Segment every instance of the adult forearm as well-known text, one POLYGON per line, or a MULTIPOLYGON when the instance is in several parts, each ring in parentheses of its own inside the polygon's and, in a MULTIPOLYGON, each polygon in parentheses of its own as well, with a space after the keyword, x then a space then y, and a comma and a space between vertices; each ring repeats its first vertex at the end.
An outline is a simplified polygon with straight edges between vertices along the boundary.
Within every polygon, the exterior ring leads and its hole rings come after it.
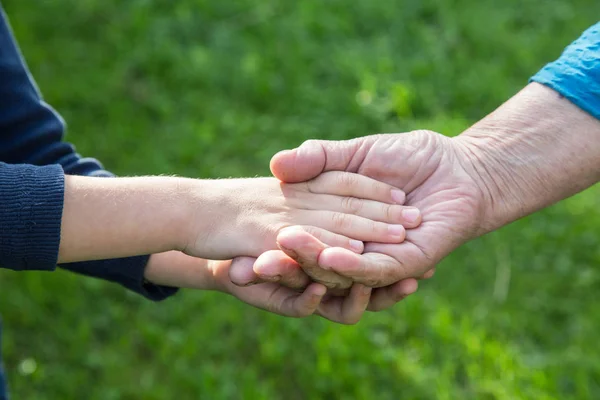
POLYGON ((190 180, 181 178, 159 177, 119 178, 113 179, 71 176, 65 176, 65 195, 61 227, 61 236, 58 261, 60 263, 148 254, 177 249, 185 240, 182 236, 186 234, 185 228, 190 217, 187 194, 190 180))
POLYGON ((486 233, 579 192, 600 181, 600 121, 583 111, 556 92, 540 84, 532 83, 491 114, 456 138, 462 152, 459 156, 479 184, 486 202, 486 212, 480 234, 486 233))

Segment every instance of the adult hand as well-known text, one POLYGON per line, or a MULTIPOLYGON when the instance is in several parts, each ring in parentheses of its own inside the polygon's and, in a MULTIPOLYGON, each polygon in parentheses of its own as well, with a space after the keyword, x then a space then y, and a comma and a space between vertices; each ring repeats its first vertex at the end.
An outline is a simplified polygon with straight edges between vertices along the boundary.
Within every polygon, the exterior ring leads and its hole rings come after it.
MULTIPOLYGON (((251 270, 256 259, 248 257, 237 257, 235 261, 227 260, 214 261, 189 256, 176 250, 152 255, 145 270, 145 279, 156 284, 174 287, 204 290, 215 290, 227 293, 253 306, 280 315, 299 318, 315 314, 341 324, 353 324, 359 321, 369 302, 371 289, 362 285, 354 285, 348 296, 341 298, 326 297, 326 287, 318 283, 305 281, 301 290, 296 290, 274 283, 265 283, 244 287, 233 284, 230 276, 239 280, 244 278, 241 274, 251 270)), ((285 268, 285 260, 277 265, 281 268, 285 268)))
MULTIPOLYGON (((281 152, 274 156, 271 163, 272 173, 282 181, 295 182, 306 180, 325 171, 336 170, 352 171, 395 186, 404 190, 407 194, 405 205, 416 207, 423 217, 420 226, 407 230, 405 242, 398 244, 366 243, 365 253, 361 255, 338 248, 324 248, 315 261, 320 267, 372 287, 384 287, 405 279, 423 276, 456 247, 479 234, 486 209, 486 201, 483 189, 472 166, 465 164, 470 158, 467 147, 460 141, 429 131, 416 131, 403 134, 378 135, 338 142, 326 141, 307 141, 298 149, 281 152)), ((300 240, 291 235, 282 235, 277 239, 284 252, 297 250, 300 240)))
MULTIPOLYGON (((233 261, 211 261, 213 272, 219 285, 217 289, 230 294, 249 304, 276 314, 292 317, 305 317, 315 314, 332 321, 343 324, 354 324, 358 323, 369 303, 372 288, 359 284, 354 284, 347 296, 341 297, 326 295, 327 288, 323 285, 315 282, 310 283, 300 291, 293 290, 278 283, 267 282, 243 287, 234 284, 230 278, 241 279, 237 274, 252 270, 255 259, 250 257, 238 257, 233 261)), ((287 261, 283 260, 278 266, 285 265, 287 261)))
MULTIPOLYGON (((405 242, 398 244, 366 243, 364 254, 356 254, 340 248, 328 247, 303 232, 282 231, 278 237, 280 248, 289 256, 298 261, 305 272, 318 281, 326 283, 334 279, 331 272, 377 289, 373 294, 368 310, 382 310, 417 290, 417 281, 409 278, 430 277, 437 262, 459 245, 477 234, 484 212, 484 197, 478 183, 459 161, 465 158, 463 146, 454 140, 430 131, 416 131, 404 134, 378 135, 338 142, 324 141, 308 141, 295 150, 281 152, 274 156, 271 165, 273 174, 283 181, 294 182, 303 181, 330 170, 345 170, 359 173, 396 186, 408 194, 405 205, 416 207, 423 216, 420 226, 407 230, 405 242), (318 267, 331 274, 327 277, 319 276, 318 267)), ((253 269, 262 280, 273 281, 296 287, 305 282, 300 272, 279 253, 271 252, 260 256, 253 269)), ((420 218, 420 214, 414 214, 415 220, 420 218)))
MULTIPOLYGON (((297 259, 303 258, 324 269, 373 287, 379 287, 425 273, 455 248, 468 240, 496 229, 587 188, 600 180, 600 122, 549 88, 532 83, 491 114, 456 138, 449 138, 430 131, 417 131, 405 134, 379 135, 340 142, 308 141, 299 148, 277 154, 271 162, 272 172, 282 181, 295 182, 305 180, 328 170, 344 170, 359 173, 403 189, 407 194, 405 205, 417 207, 423 215, 422 225, 408 231, 405 242, 400 244, 367 244, 363 256, 336 248, 313 248, 310 257, 299 254, 298 247, 307 243, 307 238, 296 239, 292 236, 278 238, 281 248, 297 259)), ((379 309, 391 305, 392 296, 377 303, 379 288, 372 294, 370 308, 379 309)), ((287 271, 276 264, 281 255, 258 267, 271 273, 287 271)), ((384 289, 388 290, 410 280, 405 280, 384 289)), ((285 283, 289 274, 283 274, 280 281, 285 283)))

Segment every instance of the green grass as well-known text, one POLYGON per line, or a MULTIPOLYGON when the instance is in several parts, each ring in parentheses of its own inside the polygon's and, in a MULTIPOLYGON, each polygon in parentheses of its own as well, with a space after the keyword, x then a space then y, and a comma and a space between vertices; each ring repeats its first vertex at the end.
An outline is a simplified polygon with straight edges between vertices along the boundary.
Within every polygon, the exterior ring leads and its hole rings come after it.
MULTIPOLYGON (((68 137, 83 155, 96 157, 117 174, 175 174, 198 177, 267 175, 269 157, 279 149, 294 147, 309 138, 340 139, 380 132, 398 132, 419 127, 455 134, 490 111, 526 84, 528 77, 553 58, 600 14, 600 3, 595 0, 526 0, 328 1, 90 0, 66 1, 3 0, 23 50, 47 100, 61 112, 69 124, 68 137)), ((600 397, 600 315, 597 311, 600 271, 598 187, 460 248, 442 263, 434 280, 423 283, 419 293, 389 311, 367 315, 359 325, 345 328, 315 318, 296 320, 269 315, 221 294, 186 291, 161 304, 150 303, 115 286, 62 271, 51 274, 0 272, 0 312, 4 318, 4 359, 15 399, 505 399, 592 399, 600 397)))

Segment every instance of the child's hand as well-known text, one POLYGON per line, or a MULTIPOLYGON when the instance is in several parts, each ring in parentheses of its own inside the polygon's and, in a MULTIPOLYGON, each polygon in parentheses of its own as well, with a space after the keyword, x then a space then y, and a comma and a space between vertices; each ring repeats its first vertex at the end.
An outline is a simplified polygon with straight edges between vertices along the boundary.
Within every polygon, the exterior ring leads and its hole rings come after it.
POLYGON ((305 230, 331 245, 351 248, 359 254, 363 249, 362 241, 385 243, 401 243, 405 238, 405 227, 416 227, 420 221, 404 219, 403 212, 408 208, 402 206, 405 196, 401 190, 361 175, 339 172, 327 172, 308 182, 293 184, 285 184, 273 178, 240 179, 205 181, 205 189, 196 192, 195 206, 197 213, 190 216, 191 232, 188 236, 189 240, 182 248, 185 253, 203 258, 218 259, 227 259, 237 256, 258 256, 266 251, 276 249, 276 236, 281 229, 292 225, 303 226, 305 230))

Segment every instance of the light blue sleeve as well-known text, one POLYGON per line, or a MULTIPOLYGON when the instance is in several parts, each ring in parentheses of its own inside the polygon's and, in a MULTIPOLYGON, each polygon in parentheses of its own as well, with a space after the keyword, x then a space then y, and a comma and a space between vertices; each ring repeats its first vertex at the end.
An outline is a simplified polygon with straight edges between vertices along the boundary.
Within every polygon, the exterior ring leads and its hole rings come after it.
POLYGON ((600 120, 600 21, 588 29, 574 42, 565 49, 559 59, 546 65, 536 74, 530 80, 547 86, 558 92, 579 107, 600 120))

